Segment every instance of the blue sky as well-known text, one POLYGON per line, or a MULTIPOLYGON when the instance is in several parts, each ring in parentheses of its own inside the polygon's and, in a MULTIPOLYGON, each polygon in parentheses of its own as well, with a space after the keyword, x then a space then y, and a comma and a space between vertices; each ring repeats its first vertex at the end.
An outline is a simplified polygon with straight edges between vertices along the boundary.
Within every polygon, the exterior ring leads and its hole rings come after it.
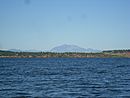
POLYGON ((47 50, 52 48, 55 46, 63 44, 74 44, 85 48, 104 49, 126 49, 130 48, 130 0, 0 0, 0 49, 28 49, 47 50))

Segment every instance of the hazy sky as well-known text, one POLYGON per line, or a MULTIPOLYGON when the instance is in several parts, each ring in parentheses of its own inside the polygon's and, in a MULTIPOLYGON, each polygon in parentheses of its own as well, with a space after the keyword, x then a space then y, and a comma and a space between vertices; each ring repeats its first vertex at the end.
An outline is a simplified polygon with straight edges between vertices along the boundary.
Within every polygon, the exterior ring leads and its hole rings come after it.
POLYGON ((58 45, 65 44, 74 44, 85 48, 106 49, 121 49, 130 48, 130 0, 0 0, 0 48, 7 49, 39 49, 46 50, 58 45))

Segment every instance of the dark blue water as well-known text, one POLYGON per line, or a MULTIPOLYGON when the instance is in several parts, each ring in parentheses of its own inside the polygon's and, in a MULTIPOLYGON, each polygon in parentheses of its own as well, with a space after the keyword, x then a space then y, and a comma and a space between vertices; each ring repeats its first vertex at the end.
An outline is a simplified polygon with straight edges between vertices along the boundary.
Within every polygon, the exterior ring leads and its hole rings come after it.
POLYGON ((72 58, 45 58, 47 59, 39 58, 29 58, 31 59, 23 58, 1 58, 0 61, 0 98, 30 98, 34 97, 39 98, 72 98, 98 98, 96 97, 108 98, 112 97, 113 98, 130 98, 130 59, 126 58, 72 58))

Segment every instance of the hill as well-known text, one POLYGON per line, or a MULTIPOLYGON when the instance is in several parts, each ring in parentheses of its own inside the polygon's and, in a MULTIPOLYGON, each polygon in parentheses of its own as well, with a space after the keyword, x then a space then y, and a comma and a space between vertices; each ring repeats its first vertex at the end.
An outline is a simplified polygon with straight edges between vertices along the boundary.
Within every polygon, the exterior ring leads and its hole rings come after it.
POLYGON ((61 53, 66 52, 88 52, 86 53, 90 52, 88 53, 93 52, 101 52, 98 50, 93 49, 89 48, 87 49, 77 46, 78 45, 74 45, 62 44, 64 45, 57 46, 51 49, 50 52, 57 52, 61 53))

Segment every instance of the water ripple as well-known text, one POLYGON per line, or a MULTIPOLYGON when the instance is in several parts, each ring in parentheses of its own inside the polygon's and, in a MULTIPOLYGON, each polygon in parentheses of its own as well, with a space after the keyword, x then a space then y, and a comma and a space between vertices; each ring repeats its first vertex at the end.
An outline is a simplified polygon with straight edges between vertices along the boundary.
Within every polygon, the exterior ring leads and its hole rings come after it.
POLYGON ((106 97, 111 98, 130 98, 130 59, 120 58, 103 58, 50 58, 45 59, 41 58, 32 58, 28 59, 24 58, 19 59, 17 58, 13 59, 7 58, 3 58, 5 59, 0 59, 0 98, 32 98, 98 98, 96 97, 102 98, 106 97))

